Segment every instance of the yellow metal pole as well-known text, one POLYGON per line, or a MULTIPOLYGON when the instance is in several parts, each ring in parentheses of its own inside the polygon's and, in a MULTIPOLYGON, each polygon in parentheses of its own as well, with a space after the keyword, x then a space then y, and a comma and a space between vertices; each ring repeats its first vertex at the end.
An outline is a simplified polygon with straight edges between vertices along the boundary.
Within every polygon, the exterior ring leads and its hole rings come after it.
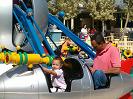
POLYGON ((24 64, 29 64, 27 65, 32 64, 42 64, 40 63, 45 64, 49 64, 51 62, 52 58, 50 56, 46 56, 43 58, 38 54, 27 54, 27 58, 24 54, 19 54, 21 53, 17 54, 13 53, 15 54, 7 54, 6 57, 6 61, 5 59, 6 63, 24 64))

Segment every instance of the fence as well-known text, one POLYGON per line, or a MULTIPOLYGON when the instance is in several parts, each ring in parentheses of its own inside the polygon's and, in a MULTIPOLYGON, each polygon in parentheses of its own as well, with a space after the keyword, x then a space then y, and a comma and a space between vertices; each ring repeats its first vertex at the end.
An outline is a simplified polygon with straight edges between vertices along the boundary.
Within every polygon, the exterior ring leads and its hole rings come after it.
POLYGON ((116 46, 120 49, 128 49, 132 51, 133 53, 133 41, 129 41, 128 38, 128 36, 124 36, 124 40, 116 39, 115 39, 113 34, 110 35, 112 36, 109 36, 105 37, 105 39, 108 43, 108 41, 112 41, 114 43, 118 45, 116 46))
MULTIPOLYGON (((109 36, 105 37, 105 39, 108 43, 108 41, 112 41, 114 43, 118 45, 116 46, 120 49, 128 49, 132 51, 133 53, 133 41, 128 40, 128 36, 124 36, 124 40, 121 41, 120 39, 115 39, 113 34, 112 34, 109 36)), ((55 42, 57 46, 61 45, 64 41, 64 38, 65 40, 66 36, 61 36, 61 38, 59 42, 55 42)), ((54 48, 55 50, 55 47, 53 43, 47 38, 49 43, 50 43, 50 44, 53 50, 54 48)))

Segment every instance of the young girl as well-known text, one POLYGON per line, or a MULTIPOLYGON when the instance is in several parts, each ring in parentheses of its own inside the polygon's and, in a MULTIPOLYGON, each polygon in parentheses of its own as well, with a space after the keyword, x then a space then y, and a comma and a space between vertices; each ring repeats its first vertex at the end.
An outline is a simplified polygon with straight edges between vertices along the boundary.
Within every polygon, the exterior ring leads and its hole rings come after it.
POLYGON ((64 92, 66 88, 66 85, 63 73, 63 70, 60 68, 63 66, 63 62, 61 58, 59 57, 57 57, 53 59, 52 64, 52 69, 50 70, 44 67, 42 68, 45 73, 51 74, 51 79, 53 87, 54 88, 50 88, 51 90, 51 92, 64 92))

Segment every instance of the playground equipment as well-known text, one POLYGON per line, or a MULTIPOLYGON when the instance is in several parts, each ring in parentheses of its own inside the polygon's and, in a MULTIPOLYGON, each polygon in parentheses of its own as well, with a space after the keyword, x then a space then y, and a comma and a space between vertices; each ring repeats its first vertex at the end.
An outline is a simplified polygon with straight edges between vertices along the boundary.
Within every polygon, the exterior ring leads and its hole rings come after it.
POLYGON ((5 57, 5 62, 6 64, 10 63, 17 64, 26 64, 24 65, 28 64, 26 65, 33 64, 47 64, 47 65, 52 63, 53 58, 49 56, 42 57, 38 54, 34 54, 20 53, 16 54, 18 53, 13 53, 15 54, 9 54, 5 55, 6 59, 5 57))
POLYGON ((132 53, 132 51, 128 49, 124 49, 123 51, 122 49, 122 57, 123 55, 125 59, 129 58, 133 56, 132 53))
MULTIPOLYGON (((33 52, 33 49, 31 47, 29 42, 27 42, 27 39, 23 32, 20 28, 20 24, 18 24, 17 20, 16 22, 16 18, 14 18, 13 13, 13 4, 18 4, 19 6, 19 0, 8 0, 5 2, 2 0, 0 0, 0 23, 1 21, 0 28, 0 47, 1 45, 3 50, 5 48, 12 51, 18 51, 16 50, 16 46, 20 45, 21 49, 27 52, 33 52)), ((32 0, 32 3, 31 0, 28 0, 24 2, 29 5, 29 7, 33 9, 34 13, 33 14, 34 18, 41 29, 43 29, 44 33, 47 29, 47 24, 48 20, 47 17, 48 9, 45 9, 47 5, 46 1, 41 0, 35 1, 37 0, 32 0)), ((2 69, 3 66, 1 66, 1 70, 6 69, 4 68, 11 69, 7 67, 9 66, 6 66, 2 69)), ((10 65, 9 67, 11 67, 10 65)), ((2 71, 1 72, 2 74, 2 71)), ((4 74, 4 71, 3 72, 4 74)))
MULTIPOLYGON (((14 22, 16 23, 20 26, 19 33, 23 33, 21 40, 20 41, 22 42, 17 42, 13 44, 12 37, 14 35, 14 39, 19 38, 19 36, 17 37, 10 29, 16 25, 17 24, 11 24, 8 26, 10 27, 7 33, 10 41, 8 42, 3 38, 0 42, 0 43, 5 45, 8 50, 15 51, 15 46, 20 46, 22 50, 29 53, 30 54, 17 53, 5 54, 7 55, 0 54, 5 58, 1 58, 3 62, 4 60, 6 60, 5 62, 9 63, 12 62, 16 64, 16 66, 0 76, 0 99, 45 99, 43 98, 52 99, 66 99, 70 98, 77 99, 92 99, 101 98, 99 99, 105 98, 116 99, 128 94, 133 88, 133 81, 131 77, 127 74, 123 73, 120 73, 120 75, 112 76, 110 82, 106 88, 101 90, 95 90, 95 86, 93 82, 92 76, 86 65, 82 62, 79 56, 73 56, 69 57, 64 61, 72 63, 71 73, 68 74, 70 78, 66 77, 67 88, 66 92, 60 93, 50 93, 51 81, 50 83, 49 75, 44 74, 41 68, 43 66, 48 66, 45 64, 49 63, 51 58, 47 57, 49 55, 50 57, 54 57, 55 55, 54 51, 51 48, 43 32, 42 31, 42 20, 45 20, 45 29, 47 29, 47 14, 48 16, 48 20, 49 24, 54 24, 61 30, 76 44, 92 59, 94 59, 95 55, 95 53, 92 48, 81 40, 59 21, 58 18, 50 14, 46 13, 47 12, 47 8, 46 1, 44 0, 29 0, 31 4, 29 8, 27 7, 29 3, 26 3, 29 1, 17 0, 6 0, 9 1, 9 6, 10 11, 8 13, 13 14, 16 21, 14 22), (33 63, 33 66, 31 71, 27 68, 29 63, 30 64, 33 63), (43 46, 45 47, 48 52, 48 54, 47 55, 44 51, 43 46), (41 15, 37 14, 41 12, 41 15), (40 18, 43 18, 39 22, 40 18), (39 16, 39 18, 35 17, 39 16), (40 26, 37 25, 39 24, 40 26), (12 10, 13 7, 13 11, 12 10)), ((3 4, 7 4, 2 0, 0 0, 0 8, 3 4)), ((9 28, 2 26, 5 29, 4 32, 9 28)), ((12 19, 8 22, 12 23, 12 19)), ((8 8, 4 8, 2 9, 6 9, 8 8)), ((2 36, 4 35, 0 35, 0 37, 2 36)))

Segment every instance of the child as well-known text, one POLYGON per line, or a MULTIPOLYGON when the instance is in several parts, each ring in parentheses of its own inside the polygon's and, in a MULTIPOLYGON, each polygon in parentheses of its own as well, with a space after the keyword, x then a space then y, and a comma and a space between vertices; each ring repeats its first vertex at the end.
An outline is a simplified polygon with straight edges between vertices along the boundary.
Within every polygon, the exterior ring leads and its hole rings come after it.
POLYGON ((61 52, 61 56, 66 57, 68 56, 69 52, 66 48, 67 48, 74 45, 74 43, 70 40, 72 39, 66 38, 63 44, 62 43, 61 52))
POLYGON ((44 67, 42 68, 44 72, 45 72, 49 74, 51 74, 51 79, 53 87, 54 88, 50 88, 51 90, 51 92, 64 92, 66 88, 66 85, 63 73, 63 70, 60 68, 63 66, 63 62, 61 58, 59 57, 57 57, 53 59, 52 64, 52 69, 50 70, 44 67))

